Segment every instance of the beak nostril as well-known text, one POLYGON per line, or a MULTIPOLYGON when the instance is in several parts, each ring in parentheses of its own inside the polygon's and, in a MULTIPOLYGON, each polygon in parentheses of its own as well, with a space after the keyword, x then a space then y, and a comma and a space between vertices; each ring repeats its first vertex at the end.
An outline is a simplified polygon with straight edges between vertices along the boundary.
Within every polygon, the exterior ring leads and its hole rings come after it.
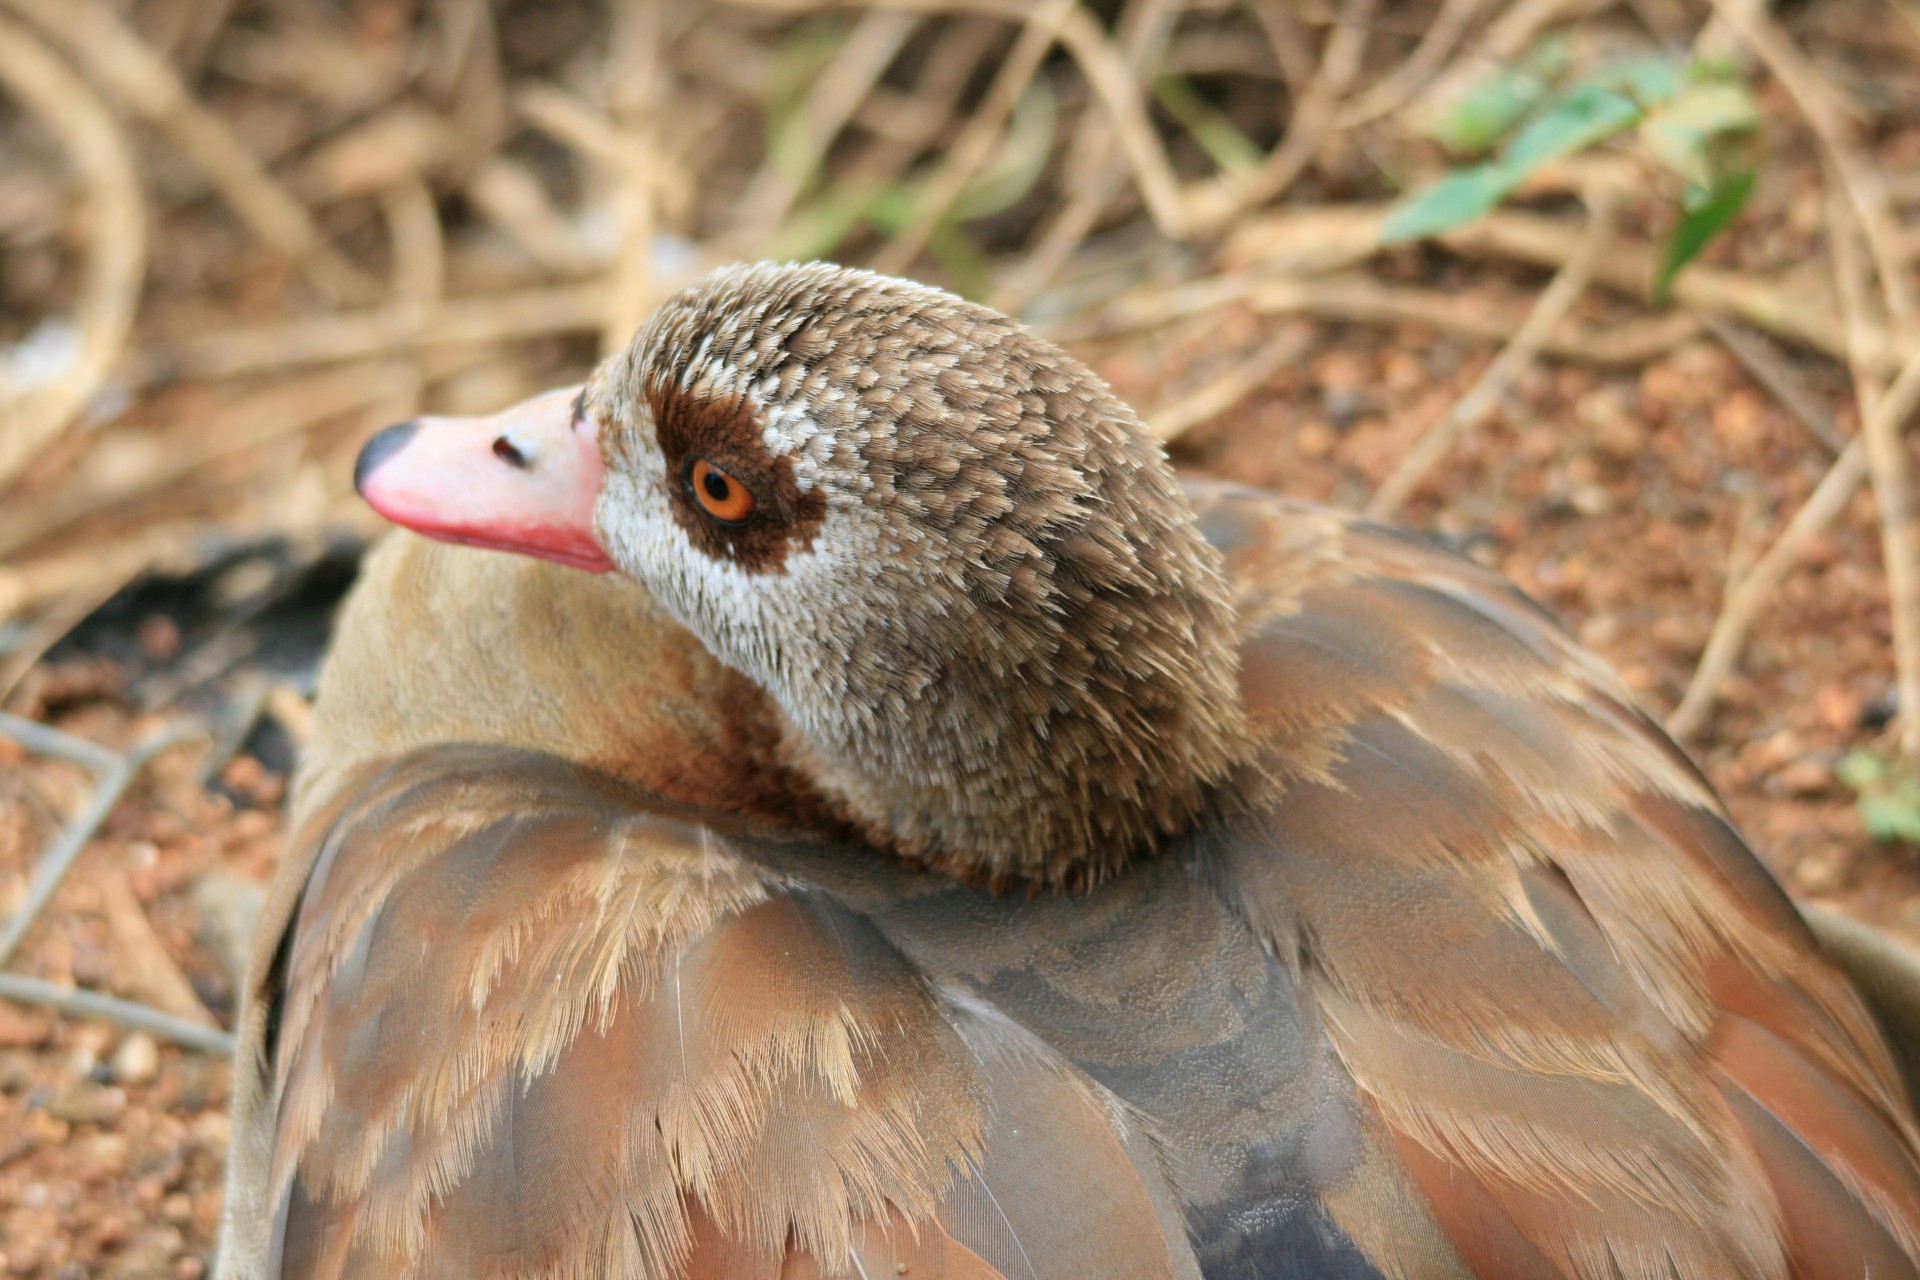
POLYGON ((418 428, 417 422, 407 421, 390 426, 375 434, 363 447, 356 461, 354 472, 354 485, 357 492, 365 496, 366 484, 376 470, 390 457, 401 450, 412 439, 418 428))
POLYGON ((503 435, 495 439, 492 445, 492 451, 494 455, 517 469, 525 469, 529 465, 526 456, 509 438, 503 435))

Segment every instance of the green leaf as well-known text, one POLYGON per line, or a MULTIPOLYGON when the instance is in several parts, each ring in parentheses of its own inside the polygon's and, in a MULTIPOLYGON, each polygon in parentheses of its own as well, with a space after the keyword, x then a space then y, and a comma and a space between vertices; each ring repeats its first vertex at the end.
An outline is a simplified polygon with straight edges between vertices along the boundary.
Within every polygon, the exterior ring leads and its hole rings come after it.
POLYGON ((864 183, 841 183, 830 188, 795 210, 786 223, 761 250, 766 257, 778 260, 807 260, 832 257, 840 245, 863 223, 873 218, 875 209, 884 206, 896 189, 870 180, 864 183))
POLYGON ((1512 190, 1515 183, 1503 180, 1495 165, 1489 164, 1453 171, 1423 191, 1396 205, 1383 222, 1381 236, 1383 243, 1397 243, 1439 234, 1477 218, 1491 209, 1512 190))
POLYGON ((1153 87, 1156 100, 1190 134, 1216 165, 1227 172, 1241 172, 1257 167, 1265 155, 1261 148, 1247 137, 1228 117, 1206 100, 1187 78, 1176 74, 1163 74, 1156 79, 1153 87))
POLYGON ((1556 159, 1581 151, 1627 128, 1641 118, 1641 108, 1632 99, 1596 83, 1586 82, 1576 85, 1545 108, 1523 127, 1497 163, 1507 176, 1509 190, 1536 169, 1556 159))
POLYGON ((1048 81, 1040 77, 1013 107, 1006 137, 988 165, 969 184, 954 203, 950 217, 963 220, 984 217, 1006 209, 1027 193, 1044 173, 1053 148, 1057 119, 1057 99, 1048 81))
POLYGON ((1499 160, 1452 172, 1432 186, 1398 205, 1388 216, 1382 229, 1383 242, 1392 243, 1438 234, 1484 214, 1515 189, 1535 169, 1552 160, 1588 147, 1626 128, 1640 117, 1640 109, 1632 100, 1594 83, 1575 86, 1526 124, 1499 160))
POLYGON ((1630 56, 1616 59, 1602 65, 1591 78, 1606 87, 1631 97, 1644 108, 1652 108, 1671 101, 1680 91, 1684 75, 1682 64, 1670 56, 1655 54, 1630 56))
POLYGON ((1640 126, 1641 137, 1655 158, 1696 188, 1714 188, 1729 169, 1743 166, 1747 142, 1760 125, 1758 108, 1743 86, 1717 83, 1691 86, 1666 107, 1649 114, 1640 126))
POLYGON ((767 156, 778 173, 797 181, 804 181, 812 176, 817 160, 808 141, 803 100, 796 99, 784 104, 776 104, 769 109, 767 120, 767 156))
POLYGON ((1867 832, 1876 839, 1884 841, 1897 840, 1920 844, 1920 808, 1915 805, 1913 797, 1901 795, 1862 795, 1857 802, 1857 809, 1867 832))
POLYGON ((1884 841, 1899 840, 1920 845, 1920 776, 1910 764, 1893 762, 1871 748, 1855 748, 1836 765, 1836 773, 1841 781, 1856 791, 1856 810, 1864 827, 1873 838, 1884 841))
POLYGON ((851 23, 842 15, 826 15, 799 23, 774 47, 765 83, 768 158, 779 173, 802 183, 811 177, 819 159, 808 144, 805 111, 809 90, 851 31, 851 23))
POLYGON ((903 230, 915 216, 924 187, 924 178, 915 179, 891 184, 877 190, 870 201, 861 212, 862 218, 887 235, 896 234, 903 230))
POLYGON ((1664 303, 1678 273, 1728 224, 1744 205, 1753 190, 1757 175, 1750 169, 1732 176, 1712 191, 1698 192, 1698 200, 1688 200, 1688 207, 1679 222, 1663 243, 1656 263, 1651 292, 1655 303, 1664 303))
POLYGON ((1546 97, 1550 85, 1540 76, 1525 70, 1501 70, 1472 87, 1430 127, 1431 135, 1455 153, 1470 155, 1490 150, 1546 97))
POLYGON ((973 300, 982 300, 991 289, 993 276, 986 256, 961 226, 949 221, 935 230, 928 243, 928 250, 946 278, 945 283, 956 293, 973 300))
POLYGON ((1739 58, 1731 54, 1697 57, 1687 63, 1686 76, 1689 83, 1738 82, 1743 78, 1745 68, 1739 58))
POLYGON ((1883 783, 1887 774, 1887 763, 1884 756, 1871 749, 1858 747, 1849 751, 1835 766, 1836 777, 1853 791, 1860 792, 1883 783))

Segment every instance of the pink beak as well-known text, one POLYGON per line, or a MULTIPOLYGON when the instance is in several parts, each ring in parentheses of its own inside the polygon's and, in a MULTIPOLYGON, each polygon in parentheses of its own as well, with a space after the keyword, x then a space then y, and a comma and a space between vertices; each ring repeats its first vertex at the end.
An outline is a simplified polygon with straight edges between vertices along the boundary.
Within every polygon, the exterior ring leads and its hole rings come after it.
POLYGON ((355 488, 377 512, 396 523, 436 539, 546 558, 598 573, 615 568, 595 535, 592 515, 606 469, 594 426, 576 416, 580 388, 555 390, 487 418, 424 417, 383 429, 363 447, 355 467, 355 488))

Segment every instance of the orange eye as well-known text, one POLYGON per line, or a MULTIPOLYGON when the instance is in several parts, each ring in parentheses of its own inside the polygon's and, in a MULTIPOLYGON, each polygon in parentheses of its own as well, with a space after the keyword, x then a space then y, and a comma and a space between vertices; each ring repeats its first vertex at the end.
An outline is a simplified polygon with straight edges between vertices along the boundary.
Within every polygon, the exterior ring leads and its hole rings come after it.
POLYGON ((696 501, 706 513, 717 520, 730 524, 743 523, 755 513, 757 502, 752 492, 742 483, 701 457, 695 460, 689 478, 691 488, 696 501))

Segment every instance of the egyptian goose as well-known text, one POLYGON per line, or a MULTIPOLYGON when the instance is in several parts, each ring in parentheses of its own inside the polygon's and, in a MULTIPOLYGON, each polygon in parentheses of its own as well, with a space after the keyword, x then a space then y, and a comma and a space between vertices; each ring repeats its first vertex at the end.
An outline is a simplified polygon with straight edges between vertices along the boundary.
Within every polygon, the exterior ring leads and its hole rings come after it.
POLYGON ((675 297, 589 383, 481 421, 421 420, 375 438, 356 479, 378 510, 436 539, 525 552, 560 565, 398 537, 373 557, 340 622, 295 809, 295 837, 263 925, 244 1008, 223 1276, 689 1277, 1279 1277, 1846 1280, 1920 1276, 1920 1146, 1911 1099, 1869 1010, 1735 832, 1710 787, 1601 666, 1505 582, 1400 532, 1243 490, 1179 485, 1132 413, 1088 370, 1006 318, 921 285, 816 264, 722 270, 675 297))

